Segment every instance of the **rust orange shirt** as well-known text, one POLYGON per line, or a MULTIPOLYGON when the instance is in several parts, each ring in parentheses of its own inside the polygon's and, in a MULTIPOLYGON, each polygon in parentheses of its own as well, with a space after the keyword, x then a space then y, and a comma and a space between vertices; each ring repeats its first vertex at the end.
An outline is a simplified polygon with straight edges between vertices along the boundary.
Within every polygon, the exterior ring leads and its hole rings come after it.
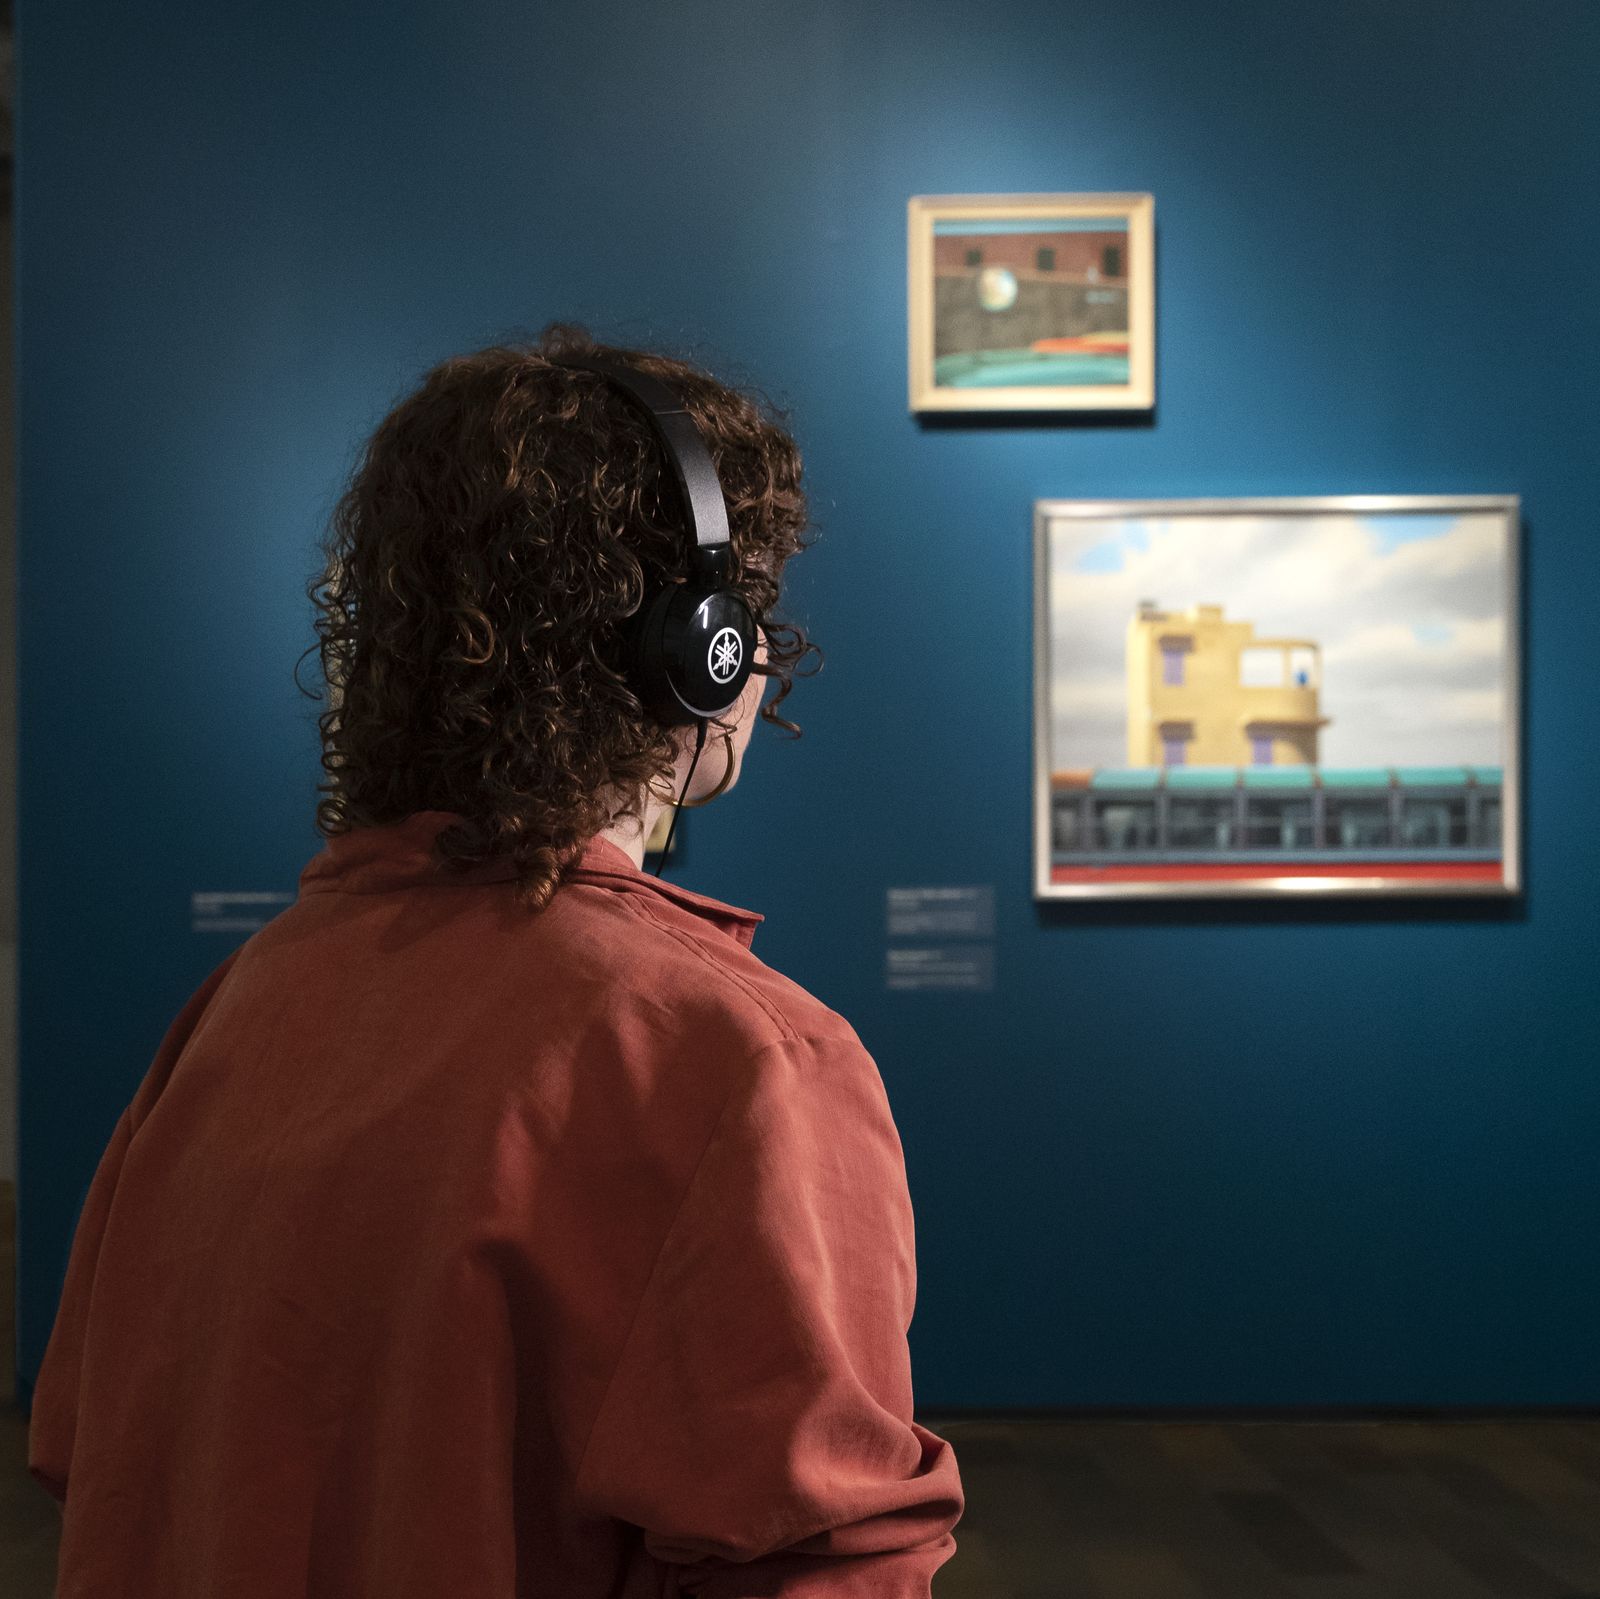
POLYGON ((298 900, 221 964, 180 1013, 112 1138, 84 1203, 31 1414, 30 1469, 63 1503, 59 1599, 649 1599, 928 1595, 964 1504, 952 1447, 915 1421, 907 1335, 915 1294, 913 1218, 900 1143, 877 1067, 846 1021, 751 953, 758 916, 659 880, 597 837, 541 914, 515 904, 508 863, 448 879, 432 869, 428 846, 450 813, 430 811, 335 838, 302 872, 298 900))

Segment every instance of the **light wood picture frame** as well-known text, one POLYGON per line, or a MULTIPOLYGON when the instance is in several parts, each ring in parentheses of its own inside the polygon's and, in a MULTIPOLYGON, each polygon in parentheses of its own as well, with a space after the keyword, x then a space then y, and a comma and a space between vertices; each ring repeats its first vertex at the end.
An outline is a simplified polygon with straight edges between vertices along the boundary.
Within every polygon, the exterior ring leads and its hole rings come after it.
POLYGON ((1006 411, 1149 411, 1155 404, 1154 199, 1148 193, 913 196, 908 203, 908 400, 912 413, 1006 411))

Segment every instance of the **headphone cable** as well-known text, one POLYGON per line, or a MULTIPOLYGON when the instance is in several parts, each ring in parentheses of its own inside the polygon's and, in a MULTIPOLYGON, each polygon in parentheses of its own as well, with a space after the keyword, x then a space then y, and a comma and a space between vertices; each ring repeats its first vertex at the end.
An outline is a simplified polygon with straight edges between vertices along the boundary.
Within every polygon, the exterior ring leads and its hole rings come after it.
POLYGON ((680 796, 674 803, 673 814, 667 837, 662 847, 654 875, 661 876, 665 865, 687 790, 706 739, 707 719, 702 717, 697 719, 697 738, 695 752, 690 764, 680 796))

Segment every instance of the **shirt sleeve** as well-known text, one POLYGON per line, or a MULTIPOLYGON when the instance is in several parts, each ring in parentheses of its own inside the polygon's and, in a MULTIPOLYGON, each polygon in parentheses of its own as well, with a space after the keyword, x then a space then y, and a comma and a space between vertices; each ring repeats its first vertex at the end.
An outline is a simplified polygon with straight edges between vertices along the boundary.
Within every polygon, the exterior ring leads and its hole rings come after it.
POLYGON ((664 1241, 580 1462, 576 1487, 580 1507, 642 1528, 646 1550, 670 1568, 671 1592, 715 1599, 904 1599, 930 1595, 932 1575, 956 1550, 952 1530, 965 1505, 952 1446, 913 1421, 908 1335, 916 1289, 913 1218, 900 1142, 878 1068, 853 1036, 780 1040, 761 1051, 735 1084, 664 1241))
POLYGON ((65 1503, 76 1434, 79 1384, 96 1267, 115 1192, 131 1138, 163 1090, 182 1051, 238 954, 235 950, 211 974, 171 1024, 132 1102, 120 1117, 99 1162, 79 1212, 57 1312, 35 1386, 28 1435, 28 1465, 31 1476, 59 1501, 65 1503))

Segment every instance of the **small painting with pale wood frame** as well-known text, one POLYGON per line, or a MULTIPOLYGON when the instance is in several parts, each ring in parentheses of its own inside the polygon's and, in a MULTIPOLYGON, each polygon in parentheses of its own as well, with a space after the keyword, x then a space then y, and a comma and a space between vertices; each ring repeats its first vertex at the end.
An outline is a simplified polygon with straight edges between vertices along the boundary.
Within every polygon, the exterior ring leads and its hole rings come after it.
POLYGON ((913 412, 966 411, 1148 410, 1154 406, 1154 200, 1149 194, 917 195, 908 204, 909 407, 913 412))

